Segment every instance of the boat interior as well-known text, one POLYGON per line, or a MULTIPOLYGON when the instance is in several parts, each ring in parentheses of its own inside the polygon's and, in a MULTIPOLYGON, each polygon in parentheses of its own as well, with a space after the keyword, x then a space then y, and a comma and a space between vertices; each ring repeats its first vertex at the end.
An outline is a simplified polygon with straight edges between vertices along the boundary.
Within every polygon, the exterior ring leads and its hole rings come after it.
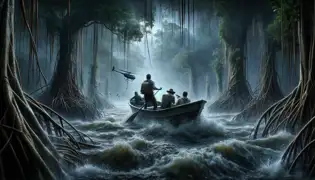
MULTIPOLYGON (((140 103, 141 104, 136 104, 134 100, 130 100, 130 104, 137 107, 141 108, 144 104, 144 102, 140 103)), ((153 103, 149 102, 151 103, 148 103, 147 110, 153 110, 153 103)), ((157 110, 165 110, 161 108, 161 102, 159 101, 157 101, 157 110)), ((177 105, 172 105, 172 107, 170 108, 176 107, 179 105, 175 106, 177 105)), ((184 105, 180 105, 178 106, 182 106, 184 105)))
MULTIPOLYGON (((131 100, 130 103, 135 106, 141 108, 144 104, 144 102, 140 103, 141 104, 136 104, 134 100, 131 100)), ((153 104, 152 103, 148 103, 148 105, 147 109, 149 110, 153 110, 153 104)), ((161 109, 160 105, 161 107, 161 102, 159 101, 157 101, 157 106, 158 104, 157 109, 161 109)))

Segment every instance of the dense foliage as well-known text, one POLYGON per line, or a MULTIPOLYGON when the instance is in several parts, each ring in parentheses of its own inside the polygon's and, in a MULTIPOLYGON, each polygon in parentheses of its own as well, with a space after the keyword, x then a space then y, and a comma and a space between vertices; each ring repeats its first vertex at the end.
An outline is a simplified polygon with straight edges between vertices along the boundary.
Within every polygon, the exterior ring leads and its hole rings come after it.
POLYGON ((281 41, 285 40, 290 43, 291 42, 295 41, 293 34, 298 32, 297 31, 296 24, 299 18, 299 13, 298 2, 297 4, 295 0, 287 0, 283 1, 279 0, 271 0, 271 8, 273 9, 274 13, 274 19, 272 23, 270 23, 267 29, 268 32, 273 39, 280 44, 282 42, 281 41))
POLYGON ((127 40, 135 40, 139 41, 143 36, 140 28, 139 21, 141 20, 145 20, 142 14, 134 8, 131 4, 124 0, 110 0, 105 3, 101 0, 92 0, 94 1, 83 0, 71 1, 71 5, 68 4, 68 1, 58 0, 41 0, 40 3, 41 8, 40 8, 43 12, 41 13, 42 17, 46 20, 47 24, 47 28, 48 32, 52 35, 56 35, 64 27, 66 23, 71 23, 72 32, 76 32, 80 29, 88 26, 94 23, 102 24, 108 29, 112 31, 115 34, 127 40))

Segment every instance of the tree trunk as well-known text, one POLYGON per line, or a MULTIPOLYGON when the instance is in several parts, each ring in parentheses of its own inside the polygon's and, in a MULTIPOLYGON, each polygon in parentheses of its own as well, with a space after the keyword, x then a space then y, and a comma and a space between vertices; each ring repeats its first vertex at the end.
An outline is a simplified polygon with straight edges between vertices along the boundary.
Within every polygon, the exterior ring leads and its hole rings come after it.
POLYGON ((63 179, 67 177, 60 167, 59 160, 61 159, 58 155, 54 147, 41 127, 36 116, 34 111, 32 110, 28 101, 25 97, 18 80, 18 71, 15 58, 14 31, 14 0, 0 0, 0 50, 0 91, 1 95, 0 108, 1 125, 0 130, 1 153, 0 154, 0 179, 3 180, 20 179, 49 180, 63 179))
MULTIPOLYGON (((314 1, 301 1, 300 4, 301 8, 300 19, 298 29, 300 52, 300 81, 297 87, 292 94, 289 102, 291 106, 295 106, 293 110, 288 106, 284 106, 285 110, 294 113, 295 117, 290 115, 290 119, 284 119, 292 127, 296 126, 297 121, 299 126, 306 123, 293 140, 285 151, 282 157, 282 163, 288 168, 290 172, 303 172, 304 177, 311 178, 315 176, 314 167, 315 167, 314 156, 314 137, 315 115, 315 110, 314 105, 315 101, 315 97, 314 93, 315 89, 314 85, 315 77, 315 58, 314 53, 315 49, 314 26, 315 25, 314 18, 314 1), (294 121, 289 121, 294 117, 294 121)), ((268 132, 270 130, 265 128, 268 132)))
POLYGON ((210 111, 221 112, 239 112, 243 110, 245 106, 249 103, 252 98, 250 93, 248 89, 246 78, 244 72, 244 45, 243 40, 233 45, 227 45, 228 51, 228 87, 227 91, 222 94, 217 101, 214 102, 209 108, 210 111))
POLYGON ((192 97, 194 93, 193 79, 192 74, 192 70, 189 70, 188 76, 189 86, 189 91, 191 95, 192 97))
POLYGON ((205 91, 206 93, 205 94, 207 99, 211 99, 211 79, 210 74, 207 74, 205 77, 206 86, 205 87, 205 91))
MULTIPOLYGON (((108 86, 109 82, 109 79, 107 78, 105 78, 104 91, 106 99, 107 98, 111 98, 109 95, 109 84, 108 86)), ((110 76, 110 73, 105 73, 109 76, 110 76)))
POLYGON ((298 29, 300 52, 300 78, 298 86, 287 96, 276 103, 265 112, 261 117, 255 129, 254 134, 254 138, 258 137, 259 129, 262 123, 267 123, 261 135, 264 137, 270 134, 273 134, 283 129, 285 129, 294 133, 298 131, 311 119, 315 116, 315 110, 314 106, 315 102, 315 97, 314 93, 315 89, 314 82, 315 84, 315 61, 313 51, 314 53, 314 19, 313 15, 314 11, 314 1, 300 1, 302 8, 298 29))
POLYGON ((244 120, 246 121, 259 118, 266 109, 279 100, 284 97, 283 96, 279 86, 277 79, 277 75, 275 67, 275 61, 276 51, 274 41, 271 40, 265 43, 266 49, 262 58, 261 67, 262 69, 260 79, 260 89, 258 97, 254 98, 251 102, 249 102, 245 109, 240 113, 234 117, 234 120, 244 120))
POLYGON ((91 70, 90 83, 88 92, 89 96, 93 98, 94 97, 96 96, 97 92, 97 79, 96 81, 97 77, 96 79, 97 75, 97 71, 98 67, 96 58, 94 59, 93 57, 94 61, 93 59, 93 64, 91 66, 91 70))
POLYGON ((217 76, 217 87, 218 85, 217 90, 220 95, 221 94, 223 90, 223 72, 221 72, 220 75, 217 76))
POLYGON ((51 90, 51 96, 53 97, 57 97, 59 93, 61 93, 66 96, 70 96, 72 92, 68 91, 71 90, 73 86, 77 87, 75 79, 72 72, 73 64, 71 53, 72 55, 73 46, 74 42, 73 41, 73 35, 68 27, 68 25, 64 25, 61 31, 60 30, 59 43, 59 57, 57 61, 56 71, 55 72, 52 79, 51 90))
POLYGON ((223 89, 223 78, 224 68, 222 62, 219 62, 223 60, 218 59, 213 63, 215 63, 213 69, 213 71, 215 75, 217 86, 217 91, 219 95, 222 93, 223 89))
POLYGON ((263 97, 265 96, 271 99, 268 100, 274 101, 274 102, 278 100, 283 97, 283 96, 280 89, 277 78, 277 74, 275 66, 276 54, 276 50, 274 42, 271 40, 267 42, 267 53, 266 51, 265 56, 262 60, 263 72, 262 70, 261 78, 260 82, 261 86, 259 93, 259 97, 263 97))
POLYGON ((198 94, 198 87, 199 89, 198 82, 198 76, 196 70, 193 68, 191 68, 190 77, 191 75, 191 90, 190 95, 191 97, 196 98, 198 94))
POLYGON ((74 67, 76 60, 72 56, 74 48, 74 38, 75 34, 80 29, 76 26, 72 25, 64 18, 62 28, 59 35, 59 56, 57 60, 57 64, 55 72, 52 79, 52 83, 49 92, 44 93, 41 98, 42 101, 49 106, 51 106, 58 112, 69 118, 79 118, 90 119, 99 116, 99 113, 95 106, 85 97, 79 88, 76 81, 77 77, 74 71, 74 67))
POLYGON ((244 63, 244 52, 243 45, 238 46, 240 47, 228 47, 229 54, 228 58, 229 66, 228 89, 232 90, 232 92, 240 95, 245 94, 245 95, 249 95, 249 92, 247 86, 245 74, 244 63))
POLYGON ((96 25, 94 25, 93 38, 93 49, 92 56, 93 61, 92 63, 91 70, 90 81, 88 91, 89 96, 94 100, 92 101, 98 101, 97 93, 97 79, 98 61, 97 57, 98 49, 98 29, 96 25))

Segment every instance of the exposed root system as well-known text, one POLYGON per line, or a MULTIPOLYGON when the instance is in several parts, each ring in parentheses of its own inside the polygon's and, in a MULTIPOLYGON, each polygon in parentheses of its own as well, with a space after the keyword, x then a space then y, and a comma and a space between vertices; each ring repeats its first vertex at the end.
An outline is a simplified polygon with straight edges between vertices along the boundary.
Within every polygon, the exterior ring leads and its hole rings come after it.
MULTIPOLYGON (((247 121, 248 120, 255 119, 259 118, 264 111, 273 104, 282 98, 283 98, 283 96, 277 81, 277 76, 275 68, 275 53, 273 49, 270 49, 270 54, 264 57, 263 56, 262 69, 263 74, 260 81, 261 86, 258 97, 252 99, 252 101, 247 105, 243 111, 234 117, 234 120, 238 121, 243 120, 247 121)), ((272 48, 274 46, 272 46, 268 48, 272 48)))
MULTIPOLYGON (((216 112, 238 112, 242 111, 247 104, 251 101, 252 97, 249 91, 244 73, 244 54, 243 49, 238 48, 228 47, 229 51, 229 57, 228 55, 229 63, 229 81, 228 90, 223 93, 220 98, 216 101, 209 107, 209 111, 216 112)), ((244 45, 240 45, 241 48, 244 45)))
POLYGON ((290 94, 267 109, 260 118, 253 134, 254 138, 257 138, 259 128, 264 122, 265 127, 261 134, 262 137, 265 137, 270 134, 273 134, 282 129, 285 129, 294 133, 302 127, 297 125, 304 125, 310 118, 310 114, 314 115, 314 111, 308 108, 306 108, 309 101, 309 97, 308 99, 307 96, 303 96, 300 98, 301 89, 301 84, 290 93, 290 94))
POLYGON ((62 128, 63 131, 65 131, 64 128, 65 128, 73 132, 72 135, 75 135, 75 139, 79 139, 80 142, 85 143, 89 142, 90 143, 95 144, 95 142, 88 136, 82 132, 81 132, 78 130, 73 126, 63 117, 52 109, 45 105, 35 100, 30 96, 28 94, 24 93, 27 98, 31 100, 33 107, 37 108, 39 107, 45 110, 45 112, 50 112, 50 116, 48 114, 44 114, 44 116, 51 119, 52 122, 53 120, 51 117, 56 116, 59 120, 59 124, 58 124, 54 122, 54 126, 56 124, 62 128), (88 138, 88 142, 87 140, 88 138))
POLYGON ((104 98, 100 96, 98 89, 97 81, 98 63, 99 65, 98 58, 99 40, 103 38, 103 34, 101 33, 100 37, 98 32, 102 32, 102 30, 98 24, 94 24, 93 29, 93 51, 92 56, 93 54, 93 62, 91 67, 91 71, 89 83, 88 92, 89 99, 91 100, 93 104, 96 108, 101 109, 105 108, 107 109, 114 108, 113 104, 111 104, 104 96, 104 98))
POLYGON ((0 92, 1 96, 0 107, 0 142, 2 142, 0 148, 0 174, 2 180, 21 179, 33 179, 37 180, 46 179, 65 179, 67 175, 60 165, 63 162, 61 157, 39 124, 39 120, 48 121, 50 120, 39 116, 38 115, 45 112, 41 109, 33 110, 30 106, 30 101, 26 100, 18 80, 17 68, 14 51, 14 0, 2 0, 0 8, 1 12, 0 21, 1 26, 0 41, 0 47, 1 51, 0 56, 0 92), (13 169, 15 173, 11 173, 13 169))
POLYGON ((40 104, 29 96, 25 95, 18 80, 18 71, 14 51, 14 0, 0 0, 0 23, 1 27, 0 40, 0 92, 1 96, 0 109, 0 180, 13 180, 11 179, 25 180, 29 179, 36 180, 52 180, 69 179, 66 171, 69 166, 75 166, 83 163, 83 154, 78 151, 81 147, 94 147, 87 142, 85 135, 74 128, 63 118, 52 110, 50 111, 60 118, 60 124, 54 121, 51 116, 47 113, 47 107, 40 104), (66 123, 71 127, 73 132, 68 131, 61 124, 66 123), (71 134, 77 134, 78 139, 71 134))
POLYGON ((51 107, 59 113, 62 114, 68 118, 76 118, 91 119, 99 117, 101 113, 97 108, 94 103, 86 98, 78 88, 76 84, 75 84, 65 86, 61 89, 59 89, 57 94, 53 97, 50 95, 54 93, 51 93, 47 92, 42 95, 41 100, 45 104, 51 107))
POLYGON ((209 108, 210 111, 215 112, 238 112, 242 111, 245 106, 250 102, 252 98, 247 88, 247 85, 245 84, 241 85, 235 84, 223 94, 222 94, 220 98, 212 104, 209 108), (241 86, 246 87, 242 90, 239 90, 238 87, 241 86))
POLYGON ((303 170, 309 176, 314 176, 315 174, 315 157, 314 153, 315 143, 315 132, 314 128, 315 124, 315 117, 313 117, 302 129, 297 135, 293 141, 290 144, 286 150, 282 158, 282 162, 286 165, 290 172, 297 170, 303 170))
POLYGON ((92 97, 91 101, 93 102, 94 106, 98 108, 99 109, 104 109, 102 108, 111 109, 115 107, 115 106, 106 99, 106 97, 102 97, 100 93, 96 92, 94 96, 95 97, 92 97))
POLYGON ((77 37, 68 21, 63 21, 62 27, 59 31, 59 55, 57 58, 57 64, 52 80, 50 88, 46 92, 41 95, 40 100, 45 104, 51 107, 59 113, 62 114, 68 118, 93 119, 101 115, 97 108, 80 90, 77 84, 77 77, 75 68, 76 64, 76 58, 73 54, 74 48, 74 44, 77 37))
POLYGON ((232 120, 239 121, 246 120, 244 121, 250 120, 254 120, 258 118, 264 111, 279 99, 280 98, 273 98, 265 96, 263 97, 259 97, 252 99, 242 112, 238 114, 232 120))
MULTIPOLYGON (((272 114, 277 117, 274 119, 270 117, 266 123, 267 124, 263 133, 263 136, 269 132, 274 132, 279 129, 280 126, 284 126, 290 130, 298 131, 302 125, 303 126, 295 138, 290 144, 286 150, 282 158, 283 165, 288 168, 290 172, 295 172, 297 171, 302 172, 311 177, 315 176, 314 169, 315 171, 315 154, 314 152, 315 132, 314 128, 315 124, 315 110, 314 106, 315 102, 315 98, 314 93, 315 89, 314 82, 315 76, 314 72, 315 68, 314 59, 314 47, 315 43, 314 34, 314 27, 315 23, 314 16, 314 1, 302 1, 300 4, 300 20, 298 24, 299 32, 299 42, 301 59, 300 70, 300 82, 297 88, 288 96, 278 103, 278 105, 273 107, 272 114)), ((256 128, 255 137, 257 134, 257 130, 256 128)))

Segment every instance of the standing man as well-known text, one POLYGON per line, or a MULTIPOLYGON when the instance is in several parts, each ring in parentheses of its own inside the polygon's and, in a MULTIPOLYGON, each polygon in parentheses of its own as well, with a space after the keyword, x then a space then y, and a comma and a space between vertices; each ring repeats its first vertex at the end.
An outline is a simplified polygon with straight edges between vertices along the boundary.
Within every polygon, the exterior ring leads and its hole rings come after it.
POLYGON ((140 91, 144 96, 145 102, 144 109, 147 109, 147 106, 149 102, 152 102, 153 106, 154 106, 153 110, 156 110, 157 108, 157 102, 154 96, 154 90, 160 90, 163 88, 156 88, 154 81, 151 80, 151 75, 149 74, 146 75, 146 79, 141 85, 141 91, 140 91))

